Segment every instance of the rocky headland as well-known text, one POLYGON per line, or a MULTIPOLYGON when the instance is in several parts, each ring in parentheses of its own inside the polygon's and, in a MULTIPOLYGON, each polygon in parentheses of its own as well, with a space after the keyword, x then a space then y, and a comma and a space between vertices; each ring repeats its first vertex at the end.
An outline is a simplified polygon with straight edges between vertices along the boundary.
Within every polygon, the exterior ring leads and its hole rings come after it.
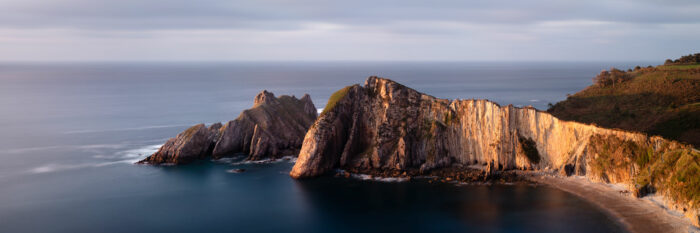
POLYGON ((438 172, 439 176, 470 180, 479 176, 470 171, 464 174, 458 172, 471 170, 476 166, 484 168, 486 175, 505 170, 525 170, 555 172, 565 176, 578 175, 594 182, 621 184, 638 198, 654 193, 665 198, 669 207, 684 213, 694 224, 698 226, 698 208, 700 197, 700 154, 689 145, 655 136, 623 130, 602 128, 595 125, 560 120, 548 113, 526 107, 502 106, 487 100, 446 100, 424 94, 388 79, 371 77, 364 84, 345 87, 331 96, 326 107, 304 138, 299 157, 290 174, 294 178, 305 178, 317 176, 339 169, 362 173, 395 176, 407 176, 411 174, 427 174, 438 172))
POLYGON ((285 96, 275 97, 273 93, 263 91, 256 95, 253 107, 244 111, 235 119, 224 124, 216 123, 208 127, 203 124, 199 124, 189 128, 175 137, 168 140, 159 150, 138 163, 159 164, 185 164, 199 159, 210 158, 219 158, 239 153, 248 154, 247 160, 258 160, 270 158, 278 158, 289 155, 297 155, 307 130, 313 123, 317 116, 317 111, 309 95, 305 94, 301 99, 291 96, 285 96))

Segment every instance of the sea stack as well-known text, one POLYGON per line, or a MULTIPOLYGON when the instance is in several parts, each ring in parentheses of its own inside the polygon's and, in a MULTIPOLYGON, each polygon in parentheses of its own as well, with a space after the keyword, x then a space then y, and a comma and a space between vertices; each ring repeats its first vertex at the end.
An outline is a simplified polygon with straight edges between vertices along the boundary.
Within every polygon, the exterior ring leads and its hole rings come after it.
POLYGON ((265 90, 256 95, 253 107, 242 112, 236 119, 225 124, 217 123, 207 128, 204 124, 195 125, 167 141, 156 153, 139 162, 151 164, 182 164, 191 162, 198 159, 224 157, 238 153, 248 154, 248 160, 257 160, 298 154, 304 135, 317 116, 317 111, 308 94, 299 99, 293 96, 285 96, 275 97, 273 93, 265 90))

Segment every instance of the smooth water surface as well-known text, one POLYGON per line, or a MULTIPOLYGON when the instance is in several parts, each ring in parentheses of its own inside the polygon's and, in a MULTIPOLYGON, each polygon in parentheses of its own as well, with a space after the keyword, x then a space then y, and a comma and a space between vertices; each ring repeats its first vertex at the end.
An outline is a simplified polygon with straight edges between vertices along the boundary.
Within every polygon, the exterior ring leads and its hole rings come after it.
MULTIPOLYGON (((0 64, 0 204, 0 232, 300 232, 435 232, 615 232, 621 229, 596 207, 568 193, 542 186, 514 185, 474 185, 436 184, 418 180, 394 183, 328 177, 298 181, 290 179, 287 174, 293 164, 289 161, 264 164, 236 164, 206 161, 179 167, 157 167, 132 164, 154 151, 168 138, 196 123, 210 123, 234 119, 241 110, 251 107, 254 95, 264 88, 277 94, 311 95, 317 108, 322 108, 327 98, 336 90, 355 83, 362 83, 371 74, 393 79, 418 90, 442 98, 487 98, 503 104, 530 105, 542 109, 589 85, 591 78, 611 63, 336 63, 178 63, 0 64), (246 168, 246 172, 238 174, 225 172, 233 168, 246 168)), ((622 69, 638 64, 614 64, 622 69)))

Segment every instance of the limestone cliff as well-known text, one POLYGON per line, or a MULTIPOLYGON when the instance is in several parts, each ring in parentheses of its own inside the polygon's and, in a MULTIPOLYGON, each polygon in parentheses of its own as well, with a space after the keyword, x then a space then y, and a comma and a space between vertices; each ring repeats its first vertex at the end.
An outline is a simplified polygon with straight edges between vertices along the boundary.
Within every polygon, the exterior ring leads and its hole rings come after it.
MULTIPOLYGON (((675 186, 667 185, 669 179, 674 179, 677 172, 655 173, 645 182, 639 180, 642 172, 653 173, 650 161, 666 161, 668 166, 684 166, 679 158, 662 159, 669 153, 687 153, 696 166, 700 156, 689 146, 655 136, 649 137, 641 133, 602 128, 592 125, 560 120, 547 113, 531 108, 519 108, 511 106, 502 106, 486 100, 450 100, 436 98, 419 92, 387 79, 370 77, 363 86, 355 85, 344 88, 333 95, 326 108, 306 134, 298 159, 290 174, 294 179, 317 176, 337 168, 360 170, 402 170, 417 169, 421 172, 455 165, 492 164, 495 169, 518 169, 555 170, 567 175, 583 175, 594 181, 627 184, 630 189, 643 195, 648 188, 673 199, 680 209, 686 208, 686 213, 697 221, 697 201, 700 189, 696 184, 680 183, 675 186)), ((700 176, 699 169, 683 172, 695 179, 700 176)))
POLYGON ((301 99, 291 96, 281 96, 277 98, 271 92, 263 91, 256 96, 253 108, 245 110, 235 119, 225 124, 217 123, 207 128, 202 124, 195 125, 167 141, 157 152, 138 163, 160 164, 164 163, 179 164, 188 163, 194 160, 210 157, 218 158, 237 153, 243 153, 248 154, 248 160, 258 160, 268 158, 276 158, 288 155, 296 155, 300 147, 304 136, 308 128, 315 120, 317 113, 309 95, 304 95, 301 99))

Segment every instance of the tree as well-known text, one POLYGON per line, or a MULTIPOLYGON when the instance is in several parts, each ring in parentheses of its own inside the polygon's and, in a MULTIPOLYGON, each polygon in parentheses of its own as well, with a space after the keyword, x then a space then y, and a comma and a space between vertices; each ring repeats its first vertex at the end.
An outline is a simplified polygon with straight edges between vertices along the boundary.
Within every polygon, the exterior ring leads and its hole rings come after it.
POLYGON ((611 68, 610 71, 604 70, 593 79, 594 83, 599 86, 604 87, 612 85, 614 87, 615 83, 616 84, 622 83, 631 79, 632 77, 626 72, 615 68, 611 68))
POLYGON ((602 70, 593 80, 594 84, 599 86, 603 87, 607 86, 611 84, 610 74, 611 73, 606 70, 602 70))

